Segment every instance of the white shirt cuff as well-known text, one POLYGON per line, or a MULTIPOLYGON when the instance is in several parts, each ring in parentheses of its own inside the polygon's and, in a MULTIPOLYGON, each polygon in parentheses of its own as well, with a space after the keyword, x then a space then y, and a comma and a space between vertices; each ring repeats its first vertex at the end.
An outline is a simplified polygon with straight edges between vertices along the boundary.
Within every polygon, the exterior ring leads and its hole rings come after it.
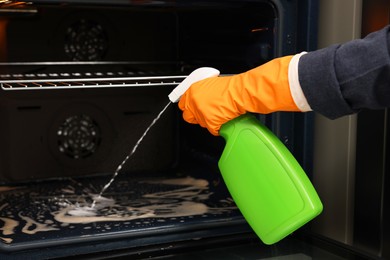
POLYGON ((299 81, 298 68, 299 61, 300 57, 306 54, 308 52, 304 52, 294 55, 290 62, 288 70, 288 78, 290 87, 290 91, 293 99, 295 103, 299 110, 303 112, 312 111, 311 107, 308 103, 306 98, 303 92, 299 81))

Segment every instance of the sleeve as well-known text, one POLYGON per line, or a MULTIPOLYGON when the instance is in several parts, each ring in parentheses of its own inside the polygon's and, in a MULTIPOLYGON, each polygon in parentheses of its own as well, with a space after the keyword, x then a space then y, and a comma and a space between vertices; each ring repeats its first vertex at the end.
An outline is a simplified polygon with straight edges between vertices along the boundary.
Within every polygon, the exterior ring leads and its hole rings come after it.
POLYGON ((388 26, 380 30, 370 34, 363 39, 354 40, 344 44, 335 45, 305 54, 300 58, 298 66, 298 72, 299 82, 303 92, 311 109, 329 118, 334 119, 339 117, 357 112, 362 109, 378 109, 390 107, 390 59, 389 55, 390 39, 390 27, 388 26))

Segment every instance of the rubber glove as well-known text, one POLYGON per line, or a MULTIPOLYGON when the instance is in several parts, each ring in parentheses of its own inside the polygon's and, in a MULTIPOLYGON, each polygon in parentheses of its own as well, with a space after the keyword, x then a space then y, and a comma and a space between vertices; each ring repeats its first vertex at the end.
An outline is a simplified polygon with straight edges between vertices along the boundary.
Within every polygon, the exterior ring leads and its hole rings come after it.
POLYGON ((203 127, 207 128, 211 134, 218 136, 220 127, 226 122, 248 112, 266 114, 277 111, 300 111, 294 101, 290 91, 288 76, 288 69, 290 61, 293 56, 287 56, 275 59, 258 67, 243 73, 231 76, 225 76, 209 78, 195 83, 187 90, 181 98, 178 105, 183 112, 183 117, 185 121, 195 124, 199 124, 203 127))

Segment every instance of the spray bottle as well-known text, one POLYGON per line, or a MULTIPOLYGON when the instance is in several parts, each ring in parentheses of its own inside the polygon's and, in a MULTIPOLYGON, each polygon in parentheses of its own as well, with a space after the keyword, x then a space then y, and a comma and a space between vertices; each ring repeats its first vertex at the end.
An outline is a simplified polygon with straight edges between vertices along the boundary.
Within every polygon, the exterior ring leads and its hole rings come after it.
MULTIPOLYGON (((295 158, 280 140, 265 126, 251 114, 245 114, 226 123, 220 128, 220 135, 225 139, 226 143, 218 165, 225 183, 232 197, 243 216, 260 239, 266 244, 274 244, 292 233, 314 218, 322 212, 323 206, 311 182, 295 158)), ((169 95, 169 99, 175 103, 193 83, 206 78, 220 75, 219 71, 213 68, 204 67, 194 71, 175 88, 169 95)))

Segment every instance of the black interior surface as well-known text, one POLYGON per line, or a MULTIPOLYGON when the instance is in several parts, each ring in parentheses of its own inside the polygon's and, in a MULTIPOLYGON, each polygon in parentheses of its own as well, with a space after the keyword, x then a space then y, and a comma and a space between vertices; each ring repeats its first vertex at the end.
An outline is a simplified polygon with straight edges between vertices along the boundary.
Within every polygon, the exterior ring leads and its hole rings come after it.
MULTIPOLYGON (((115 170, 153 120, 168 102, 167 96, 174 86, 147 86, 127 88, 112 87, 93 88, 77 86, 77 79, 107 78, 106 85, 110 84, 109 78, 122 77, 141 77, 179 75, 188 75, 193 69, 203 66, 214 66, 224 74, 241 72, 271 59, 275 52, 276 14, 273 5, 265 2, 235 2, 223 4, 217 1, 195 5, 184 2, 159 5, 131 5, 121 6, 70 4, 58 5, 38 2, 25 8, 36 8, 36 13, 28 13, 17 17, 5 14, 6 24, 1 24, 6 33, 3 56, 0 65, 0 81, 14 80, 18 81, 35 80, 42 82, 63 79, 74 79, 77 88, 59 89, 25 89, 18 91, 8 88, 0 93, 0 113, 4 127, 0 129, 1 136, 6 137, 0 150, 0 179, 3 183, 54 178, 108 174, 115 170)), ((195 145, 200 151, 217 156, 221 152, 221 141, 215 141, 204 130, 185 126, 176 106, 171 105, 148 134, 132 160, 131 166, 126 165, 124 171, 157 170, 174 168, 183 158, 181 149, 187 149, 185 145, 195 145), (220 144, 214 147, 205 139, 220 144)))

